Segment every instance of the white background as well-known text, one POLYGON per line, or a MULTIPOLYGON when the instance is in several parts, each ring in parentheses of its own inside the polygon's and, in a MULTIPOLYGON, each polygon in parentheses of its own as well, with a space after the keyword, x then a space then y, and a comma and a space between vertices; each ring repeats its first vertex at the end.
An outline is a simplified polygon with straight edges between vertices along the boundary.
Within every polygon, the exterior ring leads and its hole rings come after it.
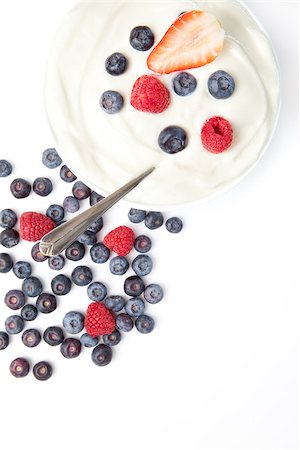
MULTIPOLYGON (((278 127, 268 151, 253 172, 233 190, 215 200, 191 209, 172 212, 183 217, 185 228, 181 235, 171 235, 163 228, 152 232, 154 269, 146 281, 162 283, 167 293, 159 305, 148 305, 147 312, 156 319, 156 330, 146 337, 135 331, 127 335, 115 350, 112 364, 103 368, 93 365, 87 348, 77 360, 68 361, 61 356, 59 350, 42 343, 35 349, 27 349, 20 341, 20 335, 14 336, 9 347, 0 354, 0 448, 47 449, 76 449, 88 448, 134 450, 170 449, 174 450, 225 449, 298 449, 297 298, 297 278, 299 274, 299 210, 298 93, 297 2, 246 1, 270 34, 278 55, 282 78, 282 109, 278 127), (46 358, 54 364, 54 375, 47 383, 35 381, 32 374, 21 380, 14 379, 8 372, 9 362, 17 356, 27 356, 32 364, 46 358)), ((0 209, 12 206, 18 213, 32 209, 42 212, 52 203, 61 203, 71 188, 59 180, 57 171, 50 171, 41 164, 41 150, 55 145, 46 120, 43 103, 43 83, 47 58, 58 24, 74 0, 15 0, 1 3, 0 28, 1 67, 0 74, 1 158, 7 158, 14 163, 14 174, 6 179, 0 179, 0 209), (33 194, 26 200, 14 200, 9 191, 9 182, 16 176, 23 176, 32 182, 36 176, 50 176, 56 187, 50 197, 42 199, 33 194)), ((85 310, 88 303, 85 288, 74 288, 69 295, 59 300, 59 308, 49 316, 44 316, 32 324, 42 331, 46 326, 60 324, 64 313, 73 309, 85 310)), ((94 278, 107 284, 111 293, 122 293, 123 278, 111 277, 106 266, 93 266, 94 278)), ((122 203, 107 215, 102 235, 116 225, 127 224, 128 205, 122 203)), ((8 289, 19 288, 22 283, 11 273, 0 277, 0 295, 2 299, 8 289)), ((34 265, 34 274, 42 278, 47 292, 50 288, 49 281, 56 274, 48 269, 47 262, 34 265)), ((16 259, 30 259, 30 243, 22 243, 10 251, 16 259)), ((0 300, 0 324, 11 313, 0 300)), ((76 263, 68 262, 63 273, 69 274, 76 263)), ((135 226, 136 233, 147 231, 143 225, 135 226)))

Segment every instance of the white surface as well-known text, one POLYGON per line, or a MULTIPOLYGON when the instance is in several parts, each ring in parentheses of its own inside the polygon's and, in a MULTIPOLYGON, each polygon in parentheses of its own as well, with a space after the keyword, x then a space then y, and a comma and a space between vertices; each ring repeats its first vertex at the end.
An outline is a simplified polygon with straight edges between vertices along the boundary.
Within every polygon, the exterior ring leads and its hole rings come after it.
MULTIPOLYGON (((22 446, 23 450, 102 448, 130 450, 170 449, 175 450, 298 449, 297 428, 298 415, 297 404, 298 377, 297 370, 297 279, 299 275, 299 163, 297 125, 297 3, 268 2, 246 2, 258 16, 272 37, 282 70, 283 104, 279 125, 269 149, 255 170, 233 190, 216 200, 188 210, 173 212, 184 217, 185 229, 180 236, 169 235, 162 229, 152 233, 155 268, 149 280, 163 283, 166 293, 164 301, 147 309, 157 320, 156 330, 147 337, 134 332, 127 336, 116 350, 113 362, 105 368, 98 368, 90 362, 88 350, 73 362, 63 359, 58 350, 42 344, 34 350, 20 345, 20 336, 15 337, 11 346, 0 354, 0 373, 1 423, 0 448, 22 446), (14 379, 8 372, 9 361, 22 354, 35 362, 44 357, 54 362, 55 374, 46 384, 35 381, 31 375, 22 380, 14 379)), ((0 77, 1 157, 11 159, 15 164, 14 175, 31 179, 44 175, 55 176, 40 164, 41 150, 54 144, 43 110, 43 79, 48 52, 59 21, 72 4, 72 0, 26 1, 3 2, 0 19, 1 67, 0 77)), ((0 179, 1 191, 0 208, 12 206, 20 211, 33 208, 43 211, 48 204, 61 201, 70 188, 57 181, 54 193, 44 201, 33 195, 25 201, 14 201, 8 190, 9 180, 0 179)), ((42 330, 46 324, 59 323, 64 311, 86 307, 85 288, 79 288, 61 300, 59 310, 35 324, 42 330)), ((126 220, 127 206, 119 205, 106 219, 106 230, 126 220)), ((20 282, 11 274, 1 277, 1 299, 8 289, 20 287, 20 282)), ((13 253, 29 259, 30 243, 17 247, 13 253)), ((35 274, 41 275, 47 288, 49 272, 42 265, 35 267, 35 274)), ((94 279, 108 279, 107 270, 100 267, 94 279)), ((2 303, 0 310, 1 324, 9 313, 2 303)), ((114 290, 121 289, 121 280, 116 280, 114 290)), ((69 262, 66 273, 73 267, 69 262)))

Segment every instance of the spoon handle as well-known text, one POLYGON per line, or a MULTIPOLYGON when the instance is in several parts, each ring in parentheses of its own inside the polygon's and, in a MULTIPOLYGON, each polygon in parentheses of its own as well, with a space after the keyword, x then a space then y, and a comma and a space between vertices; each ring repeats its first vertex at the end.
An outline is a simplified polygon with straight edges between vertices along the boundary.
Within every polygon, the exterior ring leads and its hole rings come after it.
POLYGON ((154 166, 142 174, 129 182, 110 195, 70 220, 54 229, 45 235, 40 242, 39 247, 42 254, 46 256, 54 256, 59 254, 75 241, 95 220, 101 216, 116 203, 139 184, 146 177, 154 171, 154 166))

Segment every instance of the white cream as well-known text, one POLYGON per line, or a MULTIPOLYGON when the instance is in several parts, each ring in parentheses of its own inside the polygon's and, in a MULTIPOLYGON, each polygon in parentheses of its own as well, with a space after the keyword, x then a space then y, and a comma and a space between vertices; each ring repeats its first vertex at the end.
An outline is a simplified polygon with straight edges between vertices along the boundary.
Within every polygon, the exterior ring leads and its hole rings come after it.
POLYGON ((279 100, 279 85, 277 65, 268 39, 249 13, 240 3, 231 0, 199 2, 189 1, 134 1, 116 0, 103 2, 83 0, 69 13, 58 34, 49 64, 46 86, 46 103, 48 114, 57 142, 58 149, 65 161, 75 173, 97 191, 103 194, 109 193, 153 165, 157 168, 144 182, 127 196, 132 203, 146 207, 168 208, 192 202, 213 196, 229 188, 251 168, 259 158, 269 139, 276 120, 279 100), (150 74, 146 62, 149 52, 140 52, 133 49, 129 42, 129 33, 136 25, 147 25, 153 30, 156 44, 180 12, 197 8, 211 12, 219 19, 226 33, 224 50, 211 64, 189 71, 197 78, 198 86, 194 93, 185 97, 176 96, 172 88, 172 80, 176 74, 164 75, 159 78, 171 91, 171 103, 168 109, 160 114, 143 113, 134 109, 130 104, 130 93, 135 80, 143 74, 150 74), (206 119, 215 115, 222 116, 230 121, 234 130, 234 140, 230 149, 221 154, 211 154, 201 146, 200 131, 206 119), (169 125, 178 125, 185 129, 189 138, 188 146, 181 152, 174 155, 167 155, 158 147, 157 140, 160 130, 169 125), (236 85, 235 93, 227 100, 216 100, 207 91, 207 79, 215 70, 225 70, 234 77, 236 85), (101 93, 109 89, 119 91, 125 99, 125 106, 118 114, 108 115, 98 106, 101 93), (129 67, 123 75, 114 77, 106 73, 104 64, 107 57, 117 50, 128 57, 129 67))

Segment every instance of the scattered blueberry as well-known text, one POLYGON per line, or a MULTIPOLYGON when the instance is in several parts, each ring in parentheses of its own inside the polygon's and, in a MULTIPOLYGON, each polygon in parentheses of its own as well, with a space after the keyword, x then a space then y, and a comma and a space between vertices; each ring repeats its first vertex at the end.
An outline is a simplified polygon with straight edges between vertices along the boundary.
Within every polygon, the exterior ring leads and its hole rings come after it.
POLYGON ((92 361, 98 366, 105 366, 111 362, 112 358, 112 351, 110 347, 104 344, 100 344, 95 347, 94 348, 92 352, 92 361))
POLYGON ((13 268, 13 272, 17 278, 22 279, 29 277, 31 277, 30 276, 32 272, 32 268, 30 263, 25 261, 18 261, 14 264, 13 268))
POLYGON ((136 320, 135 325, 137 329, 140 333, 147 334, 151 332, 152 332, 153 329, 155 324, 153 319, 150 316, 146 315, 140 315, 136 320))
POLYGON ((88 230, 87 230, 84 232, 78 237, 78 241, 83 244, 90 245, 90 246, 95 245, 97 241, 97 237, 95 232, 88 230))
POLYGON ((12 167, 11 163, 6 160, 2 160, 4 159, 0 160, 0 177, 6 177, 10 175, 12 171, 12 167))
POLYGON ((43 294, 40 294, 36 302, 36 306, 39 312, 46 314, 53 312, 57 307, 57 303, 56 298, 53 294, 45 293, 41 293, 43 294))
POLYGON ((65 264, 65 260, 63 256, 62 255, 58 255, 49 258, 48 261, 49 268, 53 270, 62 270, 65 264))
POLYGON ((149 27, 145 26, 138 26, 134 28, 133 28, 130 34, 130 43, 133 48, 139 51, 146 51, 150 49, 153 45, 154 43, 154 37, 153 33, 149 27))
POLYGON ((33 183, 33 191, 38 195, 43 197, 47 196, 52 192, 53 188, 53 186, 51 180, 48 178, 43 177, 39 177, 35 179, 33 183))
POLYGON ((160 148, 165 152, 169 154, 174 154, 179 152, 183 150, 187 145, 187 136, 185 131, 181 127, 175 126, 169 126, 164 128, 159 135, 158 142, 160 148))
POLYGON ((107 335, 103 335, 103 343, 110 346, 114 346, 118 344, 121 340, 122 337, 120 332, 118 331, 120 330, 115 329, 111 334, 107 335))
POLYGON ((6 273, 10 271, 12 269, 13 265, 13 261, 10 255, 6 253, 0 253, 0 273, 6 273))
POLYGON ((138 276, 130 276, 125 280, 124 285, 124 290, 127 295, 134 297, 138 296, 144 291, 145 287, 145 285, 142 279, 138 276))
POLYGON ((41 335, 39 331, 35 329, 28 329, 24 331, 22 335, 22 341, 26 346, 31 348, 34 347, 35 347, 40 343, 41 339, 41 335))
POLYGON ((31 191, 31 187, 30 183, 26 181, 27 180, 21 178, 17 178, 11 182, 10 189, 14 197, 19 199, 28 197, 31 191))
POLYGON ((98 217, 90 226, 88 229, 88 230, 93 232, 96 233, 100 231, 102 229, 103 225, 103 219, 102 217, 98 217))
POLYGON ((12 361, 9 368, 12 375, 17 378, 22 378, 28 375, 30 368, 29 362, 24 358, 19 357, 12 361))
POLYGON ((164 295, 163 290, 161 286, 157 284, 149 284, 145 289, 144 294, 143 292, 144 298, 148 303, 155 304, 161 301, 164 295))
POLYGON ((4 300, 5 303, 10 309, 15 310, 21 309, 25 304, 25 296, 23 292, 19 290, 11 290, 6 293, 4 300))
POLYGON ((106 70, 110 75, 117 76, 122 74, 126 71, 127 65, 127 58, 122 54, 118 52, 111 54, 107 59, 106 58, 105 65, 106 70))
POLYGON ((192 75, 186 72, 180 72, 173 80, 173 87, 176 94, 180 96, 186 96, 194 92, 197 86, 197 82, 196 78, 192 75))
POLYGON ((145 310, 145 306, 144 302, 141 298, 137 297, 135 297, 133 298, 128 300, 125 305, 125 312, 129 315, 133 317, 138 317, 143 314, 145 310))
POLYGON ((59 205, 55 204, 53 204, 49 206, 45 214, 55 222, 61 222, 64 218, 64 216, 65 212, 63 207, 59 205))
POLYGON ((65 295, 69 293, 71 289, 71 279, 66 276, 62 274, 58 275, 52 279, 51 283, 51 287, 54 294, 59 295, 65 295))
POLYGON ((153 266, 151 258, 147 255, 139 255, 133 260, 132 264, 132 268, 137 275, 141 277, 144 276, 148 275, 151 271, 153 266))
POLYGON ((73 269, 71 276, 71 278, 74 283, 75 284, 79 286, 85 286, 91 283, 93 276, 91 271, 89 267, 85 266, 78 266, 73 269))
POLYGON ((92 191, 90 197, 90 206, 92 206, 99 202, 100 201, 104 198, 103 196, 99 194, 94 191, 92 191))
POLYGON ((93 337, 88 334, 89 333, 84 333, 80 338, 80 340, 81 344, 85 347, 91 348, 97 346, 99 342, 99 338, 97 337, 93 337))
POLYGON ((52 367, 48 362, 44 361, 39 361, 41 362, 36 363, 33 368, 33 374, 36 379, 40 381, 45 381, 49 379, 52 375, 52 367))
POLYGON ((139 235, 135 240, 134 245, 135 250, 139 252, 140 253, 146 253, 151 250, 152 244, 151 239, 147 236, 143 235, 139 235))
POLYGON ((60 170, 60 178, 64 181, 68 183, 70 183, 76 180, 77 178, 69 168, 65 165, 63 165, 60 170))
POLYGON ((88 198, 91 194, 91 189, 82 182, 80 181, 76 181, 73 186, 72 190, 73 196, 79 200, 83 200, 88 198))
POLYGON ((114 312, 118 312, 122 310, 125 305, 125 298, 119 295, 113 295, 105 298, 104 302, 106 307, 112 311, 114 312))
POLYGON ((39 247, 39 242, 34 244, 31 250, 31 255, 34 261, 39 262, 43 262, 47 260, 48 258, 48 257, 42 254, 39 247))
POLYGON ((50 326, 44 331, 43 338, 45 342, 51 346, 55 346, 59 345, 63 342, 64 338, 64 334, 62 329, 60 327, 54 326, 50 326))
POLYGON ((39 296, 42 292, 43 287, 41 282, 37 277, 31 276, 29 277, 24 279, 23 283, 22 284, 22 289, 25 295, 29 297, 35 297, 39 296))
POLYGON ((84 327, 84 315, 81 313, 77 311, 71 311, 67 313, 66 313, 63 319, 63 326, 66 332, 70 334, 76 334, 82 331, 84 327))
POLYGON ((85 253, 85 248, 83 244, 77 241, 76 241, 68 247, 65 252, 65 254, 66 258, 72 261, 78 261, 82 259, 84 257, 85 253))
POLYGON ((7 228, 8 229, 4 229, 0 234, 0 242, 3 246, 7 248, 11 248, 15 246, 19 243, 20 238, 19 234, 15 229, 7 228))
POLYGON ((80 205, 78 199, 72 196, 68 196, 64 199, 63 204, 63 206, 66 211, 70 213, 74 213, 78 211, 80 207, 80 205))
POLYGON ((113 114, 117 113, 122 109, 124 102, 124 100, 121 94, 115 91, 110 90, 103 93, 100 99, 100 105, 104 111, 108 114, 113 114))
POLYGON ((90 251, 90 255, 93 262, 98 263, 104 263, 108 260, 110 255, 110 251, 105 245, 101 243, 98 243, 91 247, 90 251))
POLYGON ((78 357, 81 351, 81 343, 78 339, 74 338, 66 338, 62 343, 60 347, 61 352, 64 357, 68 359, 78 357))
POLYGON ((87 294, 90 299, 94 301, 100 302, 105 299, 105 298, 107 294, 107 289, 105 285, 103 283, 99 282, 94 282, 90 284, 87 289, 87 294))
POLYGON ((208 89, 210 93, 214 98, 219 99, 226 99, 230 97, 233 93, 235 88, 235 83, 233 77, 225 71, 220 70, 215 72, 209 77, 208 82, 208 89))
POLYGON ((124 332, 128 332, 132 330, 134 325, 132 318, 127 314, 125 313, 121 313, 116 316, 116 325, 119 330, 124 332))
POLYGON ((25 304, 21 310, 20 314, 23 320, 28 321, 32 321, 36 319, 38 312, 36 306, 29 304, 25 304))
POLYGON ((8 334, 17 334, 21 332, 23 330, 24 326, 24 322, 22 318, 18 315, 14 315, 7 317, 5 321, 5 328, 8 334))
POLYGON ((147 213, 144 223, 145 223, 146 227, 152 230, 156 229, 162 226, 164 220, 163 216, 161 212, 157 212, 151 211, 147 213))
POLYGON ((182 230, 183 226, 182 220, 180 218, 176 217, 172 217, 167 220, 165 225, 167 230, 171 233, 178 233, 182 230))
POLYGON ((125 257, 121 256, 116 256, 111 259, 109 264, 110 270, 111 273, 115 275, 122 275, 126 273, 129 267, 129 263, 127 259, 125 257))
POLYGON ((143 222, 146 216, 146 212, 143 210, 142 210, 131 208, 129 211, 128 216, 129 220, 133 223, 138 223, 143 222))
POLYGON ((0 350, 4 350, 9 344, 9 336, 6 332, 0 331, 0 350))
POLYGON ((42 155, 42 161, 44 165, 48 168, 53 169, 59 167, 62 163, 62 161, 55 148, 49 148, 45 150, 42 155))
POLYGON ((13 210, 9 209, 5 209, 0 212, 0 226, 3 228, 12 228, 16 225, 17 221, 17 216, 15 212, 13 210))

